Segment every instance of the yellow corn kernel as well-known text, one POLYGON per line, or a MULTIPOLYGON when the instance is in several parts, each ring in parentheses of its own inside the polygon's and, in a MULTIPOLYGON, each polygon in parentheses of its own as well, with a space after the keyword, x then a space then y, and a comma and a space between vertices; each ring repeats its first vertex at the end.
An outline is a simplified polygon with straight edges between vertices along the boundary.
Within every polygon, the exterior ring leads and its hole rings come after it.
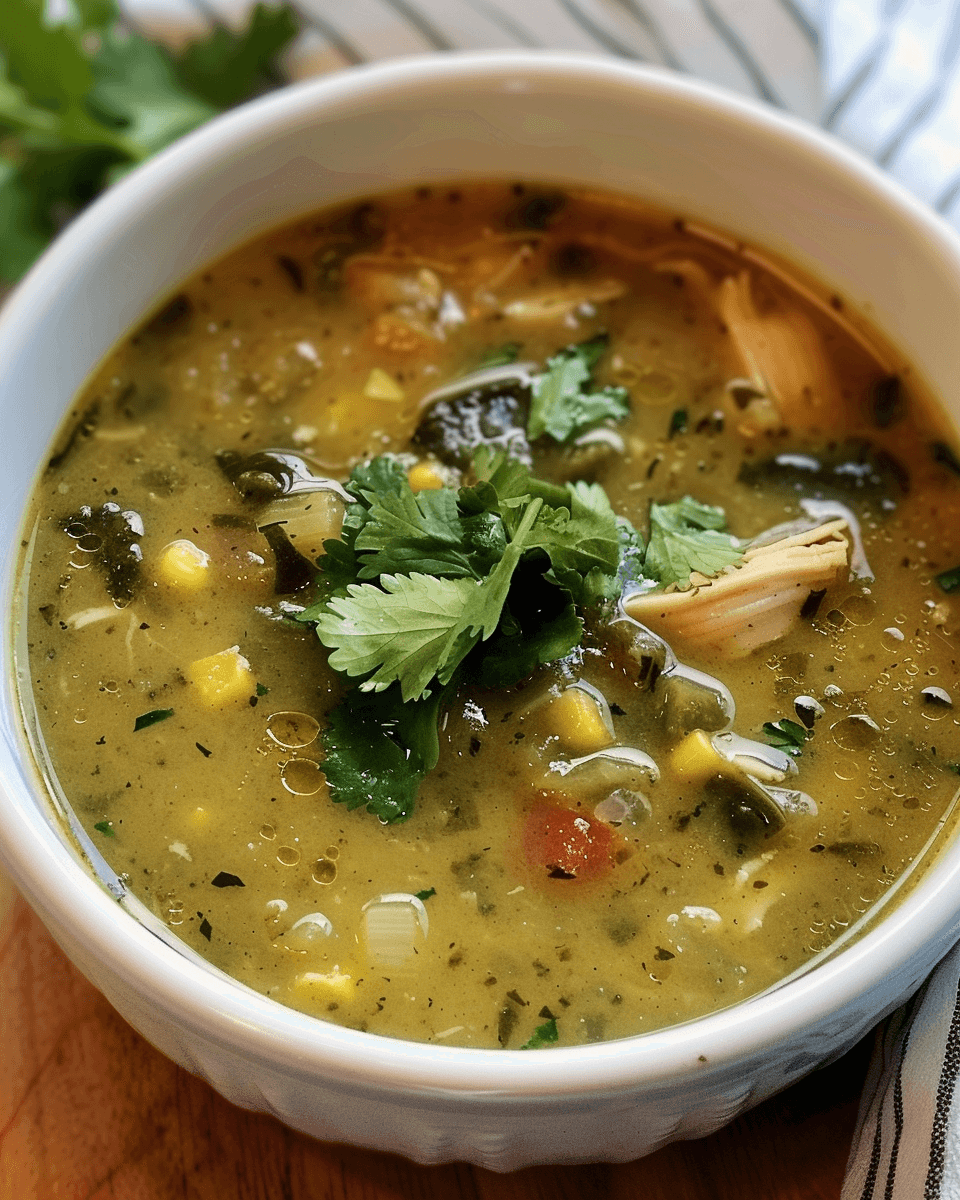
POLYGON ((687 780, 698 782, 703 782, 721 772, 727 766, 726 762, 715 749, 709 734, 702 730, 696 730, 683 738, 672 751, 670 756, 671 764, 676 774, 687 780))
POLYGON ((383 369, 376 367, 371 370, 362 394, 369 399, 393 402, 402 402, 405 398, 405 393, 402 387, 383 369))
POLYGON ((308 995, 317 1000, 324 999, 339 1001, 349 999, 354 990, 354 984, 351 976, 341 970, 336 964, 330 972, 324 973, 309 971, 301 973, 295 977, 294 984, 297 991, 308 995))
POLYGON ((423 490, 434 490, 444 487, 444 481, 437 471, 426 462, 419 462, 409 469, 407 475, 408 482, 412 490, 416 492, 423 490))
POLYGON ((199 590, 207 584, 209 578, 211 557, 189 540, 183 539, 170 543, 161 551, 156 568, 156 577, 158 582, 173 588, 189 591, 199 590))
POLYGON ((587 754, 611 745, 614 739, 604 719, 597 701, 583 689, 569 686, 557 698, 550 701, 545 712, 545 718, 551 729, 572 752, 579 754, 587 754))
POLYGON ((196 688, 202 702, 212 708, 221 708, 240 701, 246 702, 255 691, 256 683, 249 663, 239 652, 236 646, 213 655, 195 661, 186 668, 187 678, 196 688))

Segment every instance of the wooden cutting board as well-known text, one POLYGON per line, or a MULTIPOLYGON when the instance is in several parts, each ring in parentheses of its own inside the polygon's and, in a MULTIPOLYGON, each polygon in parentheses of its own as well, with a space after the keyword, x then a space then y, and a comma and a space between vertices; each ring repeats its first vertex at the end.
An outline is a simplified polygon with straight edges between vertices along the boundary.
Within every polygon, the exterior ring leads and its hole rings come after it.
POLYGON ((863 1043, 839 1062, 786 1091, 709 1138, 671 1146, 631 1164, 527 1169, 507 1177, 466 1165, 422 1168, 394 1156, 319 1143, 283 1127, 273 1118, 242 1112, 219 1097, 208 1085, 172 1064, 141 1039, 66 960, 27 905, 0 875, 0 1200, 462 1200, 838 1200, 870 1047, 863 1043))

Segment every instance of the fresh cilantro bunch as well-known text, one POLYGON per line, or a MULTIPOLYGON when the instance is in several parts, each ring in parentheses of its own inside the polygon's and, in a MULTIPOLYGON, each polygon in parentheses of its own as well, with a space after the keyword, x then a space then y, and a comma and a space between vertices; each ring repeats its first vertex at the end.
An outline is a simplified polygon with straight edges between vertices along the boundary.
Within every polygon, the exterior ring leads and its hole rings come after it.
POLYGON ((245 33, 234 33, 221 26, 177 55, 123 27, 115 0, 69 0, 69 17, 55 25, 46 20, 44 0, 0 0, 0 278, 12 283, 24 273, 60 226, 110 182, 215 114, 279 82, 273 61, 295 36, 297 27, 291 8, 256 6, 245 33))
POLYGON ((600 334, 590 340, 566 347, 548 360, 545 372, 534 379, 531 390, 531 403, 526 432, 531 441, 546 434, 559 442, 565 442, 608 419, 621 420, 629 414, 629 394, 623 387, 606 387, 592 391, 592 372, 610 342, 607 334, 600 334))
POLYGON ((502 688, 516 684, 538 666, 561 658, 579 644, 584 629, 580 611, 614 598, 620 591, 618 575, 624 544, 639 545, 638 534, 615 515, 601 486, 580 482, 560 486, 538 479, 518 461, 480 451, 475 462, 476 484, 413 493, 401 463, 385 455, 355 468, 346 487, 352 498, 339 539, 327 541, 320 567, 321 599, 301 614, 330 652, 330 665, 355 686, 332 713, 323 736, 324 770, 333 799, 353 808, 363 805, 386 821, 409 817, 422 776, 436 764, 439 748, 436 724, 443 706, 462 682, 502 688))

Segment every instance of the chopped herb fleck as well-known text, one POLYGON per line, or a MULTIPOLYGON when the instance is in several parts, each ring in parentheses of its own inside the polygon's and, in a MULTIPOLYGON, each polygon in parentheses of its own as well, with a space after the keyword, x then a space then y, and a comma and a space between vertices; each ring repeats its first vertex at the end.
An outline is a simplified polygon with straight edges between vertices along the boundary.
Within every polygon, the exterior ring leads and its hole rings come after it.
POLYGON ((686 431, 688 424, 688 414, 686 409, 678 409, 673 411, 670 420, 668 432, 668 440, 673 438, 676 435, 686 431))
POLYGON ((210 941, 212 936, 212 926, 208 920, 205 917, 201 922, 199 929, 200 934, 210 941))
POLYGON ((258 697, 266 696, 269 692, 269 688, 262 684, 263 683, 258 682, 256 686, 256 693, 258 697))
POLYGON ((206 757, 211 757, 212 751, 205 747, 201 743, 197 742, 195 744, 197 749, 206 757))
POLYGON ((536 1028, 533 1035, 525 1044, 520 1047, 521 1050, 531 1050, 540 1049, 558 1042, 559 1036, 556 1018, 552 1018, 536 1028))
POLYGON ((436 894, 436 889, 432 887, 415 893, 416 898, 423 902, 424 902, 436 894))
POLYGON ((233 887, 245 887, 244 883, 237 875, 224 871, 220 871, 211 881, 213 886, 218 888, 233 887))
POLYGON ((942 590, 949 594, 954 592, 960 589, 960 565, 959 565, 935 576, 935 580, 942 590))
POLYGON ((94 827, 96 830, 105 836, 113 838, 116 834, 110 821, 105 820, 96 823, 94 827))
POLYGON ((136 732, 170 718, 174 713, 174 709, 157 709, 146 712, 137 717, 135 721, 134 731, 136 732))

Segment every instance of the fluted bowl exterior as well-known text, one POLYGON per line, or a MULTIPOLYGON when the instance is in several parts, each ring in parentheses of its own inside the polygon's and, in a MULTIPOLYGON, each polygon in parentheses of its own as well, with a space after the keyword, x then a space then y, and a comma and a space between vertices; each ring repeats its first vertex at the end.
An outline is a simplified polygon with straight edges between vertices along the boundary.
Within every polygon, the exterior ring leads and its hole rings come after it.
POLYGON ((868 316, 912 362, 960 422, 955 316, 960 309, 960 242, 940 220, 849 150, 811 127, 710 87, 662 72, 579 55, 522 52, 438 56, 358 69, 290 88, 228 114, 169 149, 110 191, 67 230, 15 292, 0 321, 0 525, 5 626, 0 652, 0 860, 71 959, 135 1028, 178 1063, 207 1079, 228 1099, 323 1139, 399 1152, 424 1163, 464 1160, 503 1171, 542 1162, 628 1161, 677 1138, 704 1135, 842 1051, 911 993, 960 934, 960 843, 948 837, 912 890, 862 937, 827 961, 754 999, 694 1022, 618 1042, 527 1053, 421 1045, 343 1029, 280 1006, 201 962, 104 889, 65 830, 30 758, 18 703, 15 608, 24 506, 48 444, 75 392, 119 338, 190 273, 261 231, 316 208, 404 185, 500 178, 589 186, 640 196, 689 219, 715 225, 798 265, 868 316))

